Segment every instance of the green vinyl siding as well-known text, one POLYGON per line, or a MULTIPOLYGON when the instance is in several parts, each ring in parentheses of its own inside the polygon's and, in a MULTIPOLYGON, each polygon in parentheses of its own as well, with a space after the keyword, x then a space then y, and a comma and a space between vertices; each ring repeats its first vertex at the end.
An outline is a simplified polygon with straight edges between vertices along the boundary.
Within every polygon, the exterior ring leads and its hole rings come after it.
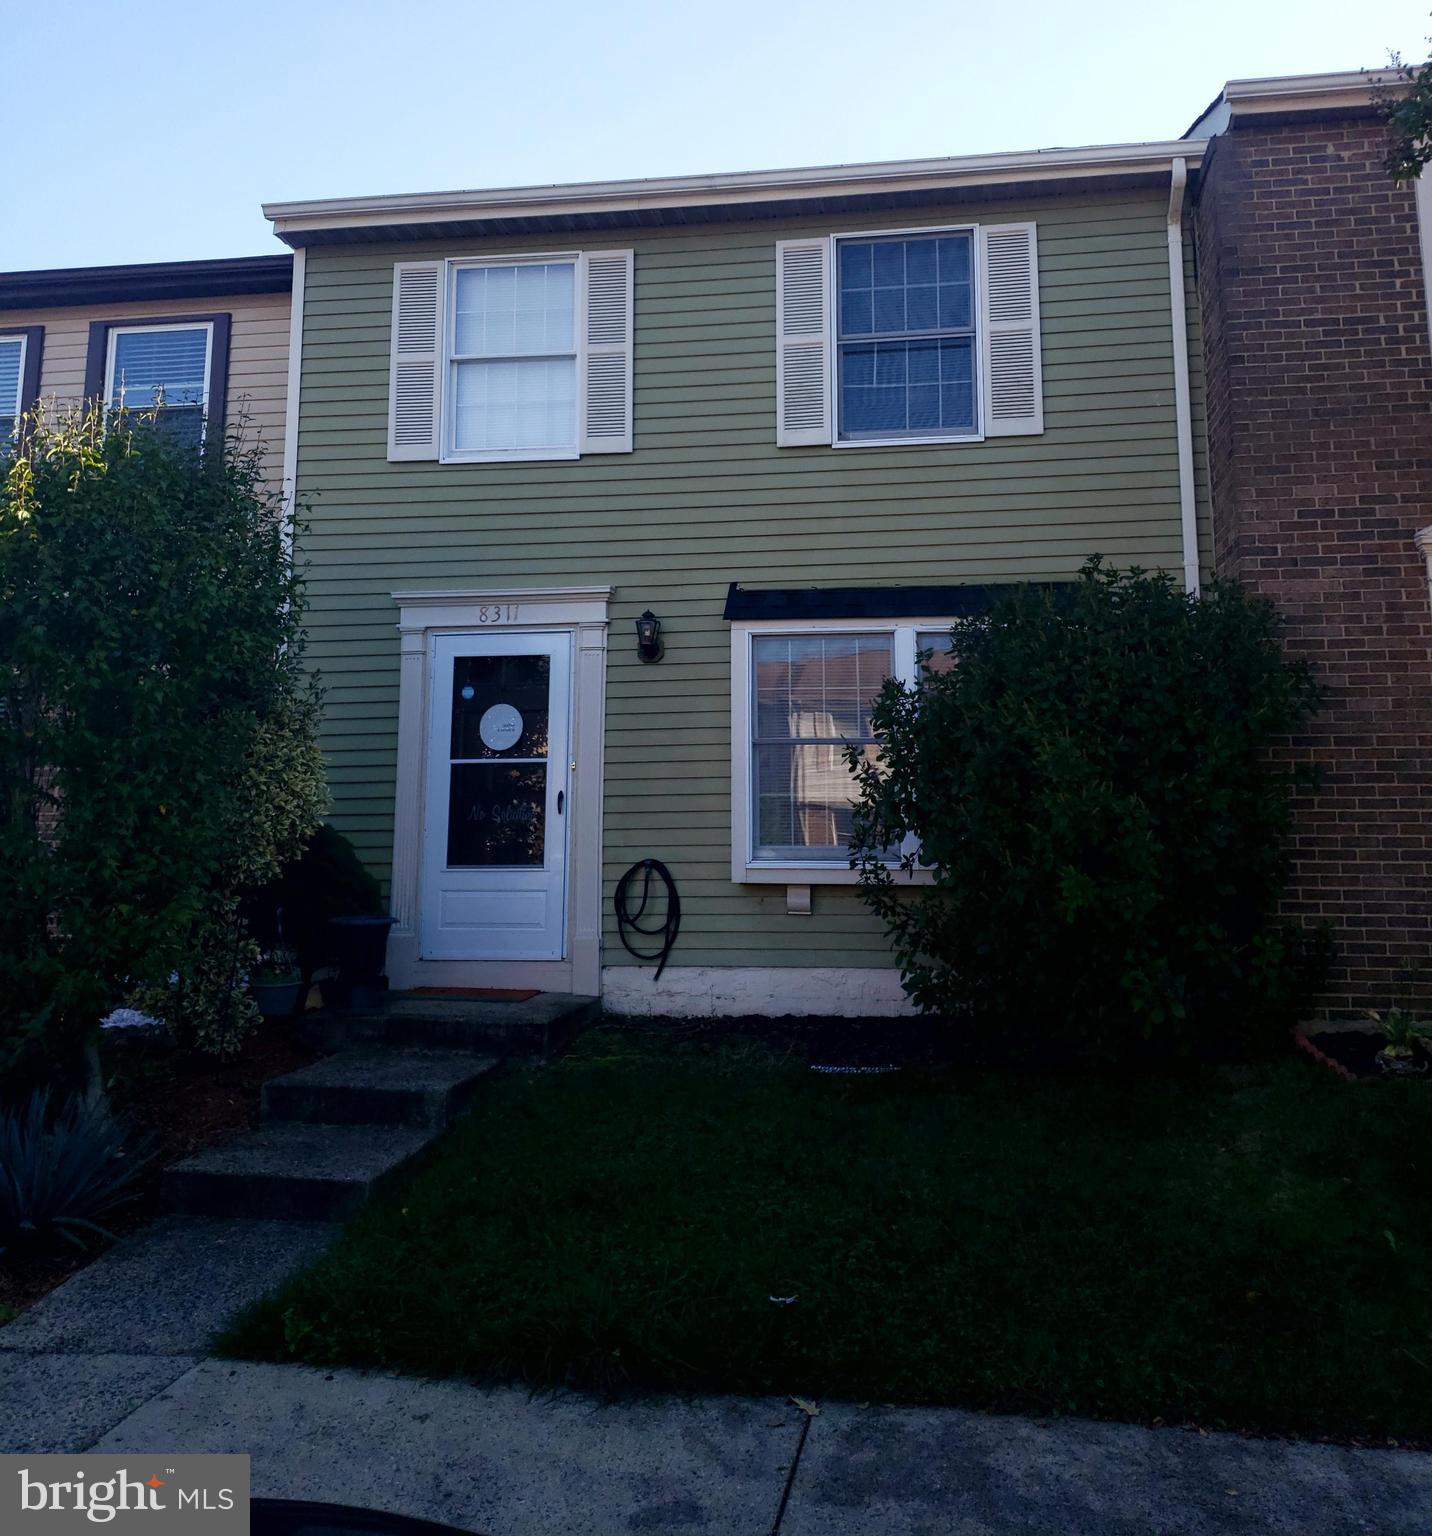
MULTIPOLYGON (((612 584, 604 798, 605 902, 626 866, 649 855, 670 865, 682 894, 683 926, 673 965, 888 964, 884 939, 850 888, 817 887, 812 916, 787 916, 783 886, 737 886, 730 881, 730 641, 721 613, 729 581, 751 586, 1037 580, 1070 576, 1089 554, 1177 571, 1182 569, 1164 194, 1154 189, 893 213, 622 231, 579 240, 584 248, 635 247, 634 453, 563 462, 460 465, 385 460, 392 263, 482 253, 574 250, 577 236, 313 247, 307 256, 298 477, 311 522, 300 543, 309 564, 311 657, 323 674, 334 818, 381 877, 391 861, 398 683, 395 589, 612 584), (804 234, 966 222, 1038 221, 1045 433, 965 445, 778 449, 775 445, 775 241, 804 234), (633 620, 647 606, 662 618, 666 657, 655 667, 637 661, 633 620)), ((1193 406, 1201 523, 1206 525, 1201 379, 1194 373, 1193 406)), ((604 962, 627 962, 608 914, 604 962)), ((1188 271, 1191 325, 1198 314, 1188 271)))

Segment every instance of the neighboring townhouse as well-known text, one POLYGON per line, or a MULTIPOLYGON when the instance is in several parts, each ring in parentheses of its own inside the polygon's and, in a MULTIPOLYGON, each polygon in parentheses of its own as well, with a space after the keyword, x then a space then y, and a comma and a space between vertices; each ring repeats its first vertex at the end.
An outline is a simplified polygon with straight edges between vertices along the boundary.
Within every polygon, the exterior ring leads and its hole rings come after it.
POLYGON ((860 903, 843 845, 851 817, 841 744, 870 740, 868 702, 885 676, 905 677, 991 582, 1070 579, 1090 555, 1173 571, 1192 588, 1213 559, 1203 440, 1200 321, 1186 211, 1203 144, 1178 142, 767 173, 272 205, 267 211, 295 259, 296 474, 308 515, 311 657, 323 673, 334 820, 389 885, 396 924, 388 959, 394 987, 537 987, 604 996, 614 1009, 666 1013, 890 1012, 905 1005, 881 928, 860 903), (648 857, 668 865, 681 896, 681 935, 660 980, 623 950, 610 907, 622 872, 648 857))
POLYGON ((1323 788, 1301 800, 1289 910, 1301 920, 1329 922, 1339 950, 1325 1010, 1345 1014, 1425 996, 1432 979, 1432 602, 1432 339, 1429 335, 1428 280, 1432 265, 1432 178, 1398 189, 1384 173, 1385 134, 1372 105, 1371 74, 1232 81, 1189 133, 1206 142, 1194 207, 1209 400, 1209 430, 1217 569, 1270 596, 1286 618, 1289 649, 1312 659, 1331 695, 1299 748, 1323 767, 1323 788))
POLYGON ((279 483, 283 457, 288 371, 292 256, 287 252, 260 257, 0 273, 0 442, 9 438, 17 416, 43 400, 59 406, 88 399, 139 409, 158 408, 170 429, 197 438, 201 432, 241 431, 246 440, 260 445, 274 485, 279 483))

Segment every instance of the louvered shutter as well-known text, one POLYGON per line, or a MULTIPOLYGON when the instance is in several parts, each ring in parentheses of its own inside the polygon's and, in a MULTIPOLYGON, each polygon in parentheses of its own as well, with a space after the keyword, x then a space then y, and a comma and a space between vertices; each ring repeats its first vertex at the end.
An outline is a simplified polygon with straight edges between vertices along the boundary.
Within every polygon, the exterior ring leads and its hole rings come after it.
POLYGON ((986 436, 1037 434, 1043 432, 1036 226, 1033 222, 981 226, 981 309, 984 327, 983 376, 985 404, 984 431, 986 436))
POLYGON ((443 264, 439 262, 397 263, 394 268, 390 385, 388 460, 436 460, 439 456, 439 427, 441 411, 440 371, 442 350, 443 264))
POLYGON ((586 255, 585 366, 581 452, 586 453, 632 452, 633 445, 633 419, 632 400, 634 252, 630 251, 603 251, 586 255))
POLYGON ((777 446, 821 445, 831 443, 831 409, 829 379, 829 240, 786 240, 777 243, 777 446))

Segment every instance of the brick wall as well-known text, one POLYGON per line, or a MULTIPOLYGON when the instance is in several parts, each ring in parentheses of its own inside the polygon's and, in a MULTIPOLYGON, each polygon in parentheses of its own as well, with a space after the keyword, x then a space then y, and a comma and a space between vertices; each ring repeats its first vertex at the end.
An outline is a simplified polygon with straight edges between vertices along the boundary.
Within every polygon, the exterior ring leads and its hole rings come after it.
POLYGON ((1414 194, 1392 186, 1381 169, 1381 129, 1376 120, 1347 120, 1237 127, 1215 140, 1201 180, 1194 217, 1206 357, 1215 554, 1218 569, 1267 594, 1283 612, 1289 649, 1314 661, 1331 699, 1298 751, 1323 765, 1323 788, 1299 802, 1289 915, 1332 923, 1339 957, 1320 1011, 1336 1016, 1384 1006, 1415 977, 1422 1007, 1432 1008, 1432 606, 1415 532, 1432 522, 1432 354, 1414 194))

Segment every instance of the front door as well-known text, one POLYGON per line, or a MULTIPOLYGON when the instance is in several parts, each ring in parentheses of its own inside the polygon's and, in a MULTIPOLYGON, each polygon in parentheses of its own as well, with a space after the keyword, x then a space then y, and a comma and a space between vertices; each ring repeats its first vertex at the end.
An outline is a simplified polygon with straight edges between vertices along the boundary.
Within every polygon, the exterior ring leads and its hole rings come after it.
POLYGON ((432 685, 421 889, 421 955, 428 960, 554 960, 565 952, 570 646, 568 634, 500 634, 435 636, 431 671, 432 685))

